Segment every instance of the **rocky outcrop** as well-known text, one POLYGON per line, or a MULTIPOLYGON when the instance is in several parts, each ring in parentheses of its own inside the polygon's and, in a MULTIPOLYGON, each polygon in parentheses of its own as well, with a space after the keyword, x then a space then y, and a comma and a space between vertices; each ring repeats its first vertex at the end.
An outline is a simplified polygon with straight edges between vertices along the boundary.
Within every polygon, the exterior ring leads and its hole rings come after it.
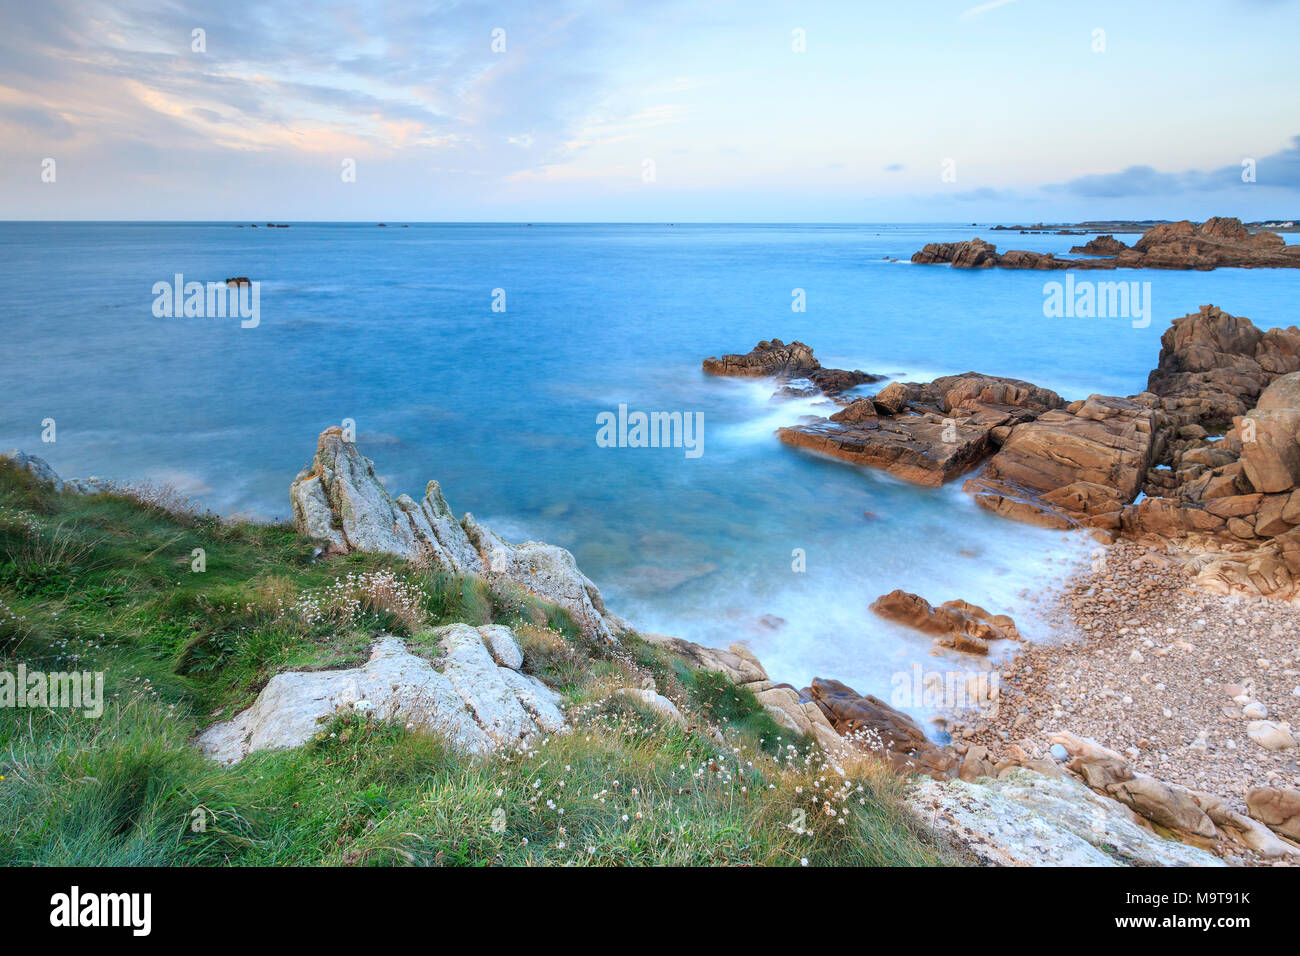
POLYGON ((610 617, 597 586, 580 571, 572 554, 565 549, 541 542, 528 541, 518 545, 510 544, 494 532, 477 522, 472 514, 466 513, 460 527, 479 556, 487 573, 502 575, 540 596, 566 609, 587 635, 611 643, 616 641, 614 630, 622 628, 622 622, 610 617))
POLYGON ((33 455, 29 455, 16 448, 0 454, 0 462, 6 462, 14 467, 25 471, 37 481, 50 486, 56 491, 64 491, 64 483, 54 469, 43 459, 33 455))
POLYGON ((933 743, 913 719, 873 696, 860 694, 847 685, 835 680, 814 678, 811 686, 801 693, 820 709, 836 732, 861 749, 880 756, 898 773, 921 773, 943 780, 956 772, 959 761, 954 753, 933 743))
POLYGON ((1127 244, 1117 239, 1112 235, 1106 234, 1098 237, 1080 246, 1075 246, 1070 249, 1071 254, 1081 254, 1095 256, 1116 256, 1130 248, 1127 244))
POLYGON ((1094 790, 1118 800, 1152 823, 1206 846, 1220 840, 1230 841, 1266 858, 1300 858, 1300 847, 1281 839, 1264 826, 1235 810, 1222 798, 1158 780, 1131 770, 1123 757, 1089 739, 1062 732, 1051 736, 1050 741, 1068 753, 1067 768, 1076 773, 1094 790))
POLYGON ((1095 395, 1012 428, 1001 448, 981 474, 967 481, 964 487, 982 507, 1007 517, 1055 528, 1089 526, 1118 531, 1123 507, 1136 496, 1152 459, 1155 417, 1151 408, 1139 401, 1095 395))
POLYGON ((908 792, 907 804, 920 821, 959 841, 981 864, 1002 866, 1222 866, 1222 861, 1204 850, 1156 835, 1119 802, 1092 793, 1086 786, 1069 777, 1044 775, 1022 768, 1007 770, 997 778, 975 783, 958 780, 920 782, 908 792))
POLYGON ((482 756, 500 746, 515 744, 535 734, 561 732, 565 725, 560 696, 533 677, 519 672, 523 658, 509 630, 501 626, 477 628, 455 623, 431 633, 438 649, 437 665, 410 652, 399 638, 384 635, 373 645, 369 661, 361 667, 329 671, 283 673, 273 677, 251 706, 230 721, 214 724, 200 735, 199 746, 209 757, 224 764, 237 762, 252 752, 301 746, 317 734, 331 717, 352 712, 398 722, 442 735, 455 750, 482 756))
POLYGON ((538 541, 512 545, 467 514, 458 523, 435 481, 430 481, 419 505, 405 494, 394 498, 377 478, 372 461, 362 456, 355 443, 347 440, 339 427, 331 427, 320 434, 315 460, 298 475, 291 488, 295 527, 302 533, 327 542, 330 552, 371 551, 389 553, 414 561, 429 563, 455 573, 497 574, 566 609, 589 637, 612 643, 625 624, 608 612, 597 588, 579 569, 570 551, 538 541))
POLYGON ((951 600, 935 608, 918 595, 897 589, 877 599, 869 606, 872 611, 885 618, 937 637, 937 645, 969 653, 988 654, 990 641, 1009 639, 1018 641, 1021 637, 1011 617, 1004 615, 995 615, 978 606, 962 600, 951 600))
POLYGON ((361 455, 355 443, 347 440, 341 428, 332 426, 320 434, 314 461, 297 476, 290 489, 295 528, 301 533, 328 542, 330 552, 345 554, 352 551, 386 552, 414 561, 430 561, 456 573, 482 573, 484 564, 450 511, 436 481, 430 481, 420 505, 405 495, 393 498, 375 474, 373 462, 361 455))
POLYGON ((1001 435, 1016 423, 1031 420, 1044 411, 1063 404, 1057 393, 1017 380, 969 372, 961 375, 945 376, 928 383, 892 383, 871 399, 860 399, 823 421, 779 429, 778 436, 783 442, 860 465, 879 468, 915 484, 937 486, 971 469, 991 453, 1001 435))
POLYGON ((778 724, 794 732, 814 739, 823 749, 833 753, 844 746, 840 736, 817 705, 787 685, 774 684, 761 663, 743 644, 734 643, 726 650, 711 648, 678 638, 654 634, 643 634, 644 639, 667 649, 697 669, 720 672, 738 687, 750 690, 778 724))
POLYGON ((750 352, 743 354, 728 354, 703 360, 703 371, 708 374, 735 377, 771 377, 785 383, 783 394, 801 394, 809 392, 821 392, 828 395, 836 395, 862 384, 879 381, 881 377, 858 370, 829 369, 823 367, 806 344, 796 341, 786 344, 780 339, 762 340, 750 352))
MULTIPOLYGON (((1052 270, 1089 270, 1127 268, 1193 269, 1206 270, 1223 267, 1268 268, 1300 268, 1300 246, 1288 246, 1280 235, 1268 232, 1250 233, 1238 219, 1216 217, 1199 226, 1187 221, 1158 224, 1147 230, 1131 249, 1109 237, 1109 244, 1096 239, 1097 247, 1116 250, 1104 253, 1108 258, 1078 259, 1058 259, 1052 254, 1013 249, 999 255, 994 245, 978 238, 963 242, 928 244, 910 259, 915 264, 948 263, 957 268, 1002 268, 1052 270)), ((1086 245, 1071 251, 1094 254, 1086 245)))
POLYGON ((1300 370, 1300 329, 1293 327, 1262 332, 1248 319, 1234 316, 1208 304, 1196 312, 1175 320, 1162 336, 1158 364, 1148 377, 1147 390, 1161 399, 1161 407, 1172 416, 1176 425, 1196 424, 1208 428, 1225 427, 1252 408, 1264 388, 1280 375, 1300 370))

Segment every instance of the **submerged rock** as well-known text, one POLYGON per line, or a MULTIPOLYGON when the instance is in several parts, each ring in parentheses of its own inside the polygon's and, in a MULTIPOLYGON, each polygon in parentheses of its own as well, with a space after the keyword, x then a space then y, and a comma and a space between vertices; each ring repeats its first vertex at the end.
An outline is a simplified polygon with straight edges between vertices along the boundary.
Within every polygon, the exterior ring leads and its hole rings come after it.
POLYGON ((475 629, 463 624, 455 624, 433 631, 440 654, 437 667, 409 651, 399 638, 384 635, 374 644, 369 661, 361 667, 330 671, 282 673, 272 678, 251 706, 229 721, 212 725, 200 735, 198 743, 205 754, 222 763, 235 763, 254 751, 297 747, 307 743, 333 716, 354 712, 410 725, 443 735, 455 750, 484 755, 498 746, 514 743, 536 733, 555 733, 565 728, 560 696, 532 677, 507 664, 523 660, 511 633, 504 627, 475 629), (506 641, 514 650, 501 654, 506 641))
POLYGON ((861 384, 879 381, 881 377, 858 370, 829 369, 823 367, 809 346, 797 340, 788 344, 779 339, 760 341, 750 352, 743 354, 728 354, 703 360, 703 371, 708 374, 732 377, 770 377, 788 383, 778 394, 797 395, 819 392, 829 395, 837 395, 861 384), (805 381, 810 384, 804 386, 799 385, 805 381))

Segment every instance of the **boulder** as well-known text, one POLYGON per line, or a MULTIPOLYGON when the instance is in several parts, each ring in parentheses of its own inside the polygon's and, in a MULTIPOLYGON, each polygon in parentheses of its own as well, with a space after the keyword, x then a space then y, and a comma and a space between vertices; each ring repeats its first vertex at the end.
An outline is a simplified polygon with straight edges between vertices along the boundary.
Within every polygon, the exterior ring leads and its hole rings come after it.
POLYGON ((1242 436, 1242 461, 1246 477, 1257 491, 1268 493, 1288 492, 1300 482, 1300 372, 1292 372, 1277 378, 1263 390, 1254 409, 1248 412, 1238 429, 1242 436))
POLYGON ((1300 842, 1300 790, 1271 787, 1258 787, 1248 791, 1246 795, 1247 811, 1252 818, 1261 822, 1280 835, 1294 841, 1300 842))
POLYGON ((652 711, 667 719, 668 721, 681 727, 687 726, 686 718, 672 701, 651 689, 645 688, 623 688, 615 693, 634 699, 652 711))
POLYGON ((1258 745, 1268 750, 1280 750, 1296 748, 1297 743, 1291 731, 1289 724, 1265 720, 1250 721, 1246 726, 1247 735, 1258 745))
MULTIPOLYGON (((399 638, 384 635, 373 645, 369 661, 361 667, 327 671, 281 673, 272 678, 250 707, 230 720, 212 725, 199 736, 199 747, 211 758, 225 764, 237 762, 251 752, 301 746, 313 738, 332 717, 351 712, 394 721, 444 736, 456 751, 481 755, 539 733, 557 733, 565 728, 560 696, 535 678, 495 662, 489 642, 497 649, 507 639, 513 644, 513 636, 456 623, 430 633, 440 652, 437 669, 427 660, 410 652, 399 638)), ((508 658, 523 660, 516 647, 508 658)))
POLYGON ((956 769, 958 761, 954 754, 939 747, 927 738, 923 730, 913 719, 873 696, 860 694, 847 685, 835 680, 814 678, 812 685, 803 692, 824 714, 836 732, 864 750, 881 755, 899 773, 925 773, 940 778, 947 778, 956 769))
POLYGON ((937 637, 939 645, 973 653, 988 654, 988 641, 1005 639, 1020 640, 1020 635, 1010 616, 991 614, 983 608, 962 600, 948 601, 936 608, 917 595, 897 589, 873 601, 869 608, 878 615, 937 637))

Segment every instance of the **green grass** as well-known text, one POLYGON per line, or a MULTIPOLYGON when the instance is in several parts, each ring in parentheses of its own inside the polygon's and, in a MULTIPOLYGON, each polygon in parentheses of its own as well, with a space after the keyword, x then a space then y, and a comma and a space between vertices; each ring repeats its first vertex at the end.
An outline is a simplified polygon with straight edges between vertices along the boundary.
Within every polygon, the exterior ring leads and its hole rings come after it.
POLYGON ((209 515, 172 511, 129 496, 57 494, 0 464, 0 670, 103 671, 106 709, 98 720, 67 709, 0 708, 0 862, 21 865, 436 865, 707 864, 928 865, 958 862, 900 810, 901 782, 867 758, 835 771, 806 742, 777 726, 753 696, 714 673, 695 671, 660 647, 632 636, 615 649, 589 644, 563 610, 509 585, 418 569, 390 557, 365 554, 320 561, 316 544, 286 526, 223 522, 209 515), (364 659, 374 635, 383 630, 416 640, 429 625, 506 623, 516 630, 527 670, 567 695, 572 730, 484 760, 455 754, 436 736, 352 716, 337 718, 302 749, 254 754, 232 767, 218 767, 192 746, 200 729, 247 706, 272 675, 284 670, 351 666, 364 659), (688 727, 675 726, 614 689, 641 685, 648 677, 685 712, 688 727), (391 582, 394 596, 363 600, 344 618, 329 602, 351 576, 391 582), (206 570, 191 571, 194 549, 204 550, 206 570))

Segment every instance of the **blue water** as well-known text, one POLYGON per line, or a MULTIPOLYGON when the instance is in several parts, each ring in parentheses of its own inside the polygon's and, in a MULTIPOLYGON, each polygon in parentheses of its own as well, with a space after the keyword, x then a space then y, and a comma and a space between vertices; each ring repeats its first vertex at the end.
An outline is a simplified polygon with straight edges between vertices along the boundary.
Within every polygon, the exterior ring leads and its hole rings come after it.
POLYGON ((1083 238, 992 233, 967 226, 629 225, 416 225, 294 224, 288 229, 238 229, 229 224, 0 224, 0 275, 3 279, 0 444, 40 453, 61 473, 168 481, 221 513, 287 517, 289 482, 311 456, 318 431, 349 417, 391 490, 419 495, 427 479, 437 477, 456 512, 470 511, 511 539, 539 538, 570 548, 616 610, 644 628, 717 644, 747 639, 778 681, 835 675, 865 691, 887 693, 892 675, 918 661, 933 668, 928 641, 874 618, 866 605, 897 586, 939 601, 959 596, 1019 616, 1031 636, 1050 637, 1020 593, 1037 591, 1090 543, 987 516, 954 486, 932 491, 789 449, 772 437, 775 427, 831 410, 813 401, 773 402, 769 384, 705 378, 702 357, 749 349, 761 338, 803 339, 826 364, 920 379, 971 369, 1032 380, 1073 399, 1095 392, 1129 394, 1143 388, 1169 320, 1211 302, 1268 328, 1295 322, 1300 272, 1288 270, 1083 273, 1078 277, 1150 281, 1154 319, 1142 330, 1126 319, 1045 319, 1043 285, 1061 274, 913 266, 905 260, 923 243, 983 236, 1005 247, 1063 252, 1083 238), (179 273, 199 282, 246 275, 261 282, 261 326, 245 330, 233 319, 154 318, 152 285, 179 273), (689 460, 681 449, 598 448, 595 416, 622 403, 640 410, 704 412, 704 455, 689 460), (41 444, 41 421, 56 419, 57 442, 41 444), (790 310, 794 288, 806 290, 807 312, 790 310), (796 547, 806 552, 806 573, 791 570, 796 547), (497 287, 506 292, 506 312, 490 309, 497 287))

